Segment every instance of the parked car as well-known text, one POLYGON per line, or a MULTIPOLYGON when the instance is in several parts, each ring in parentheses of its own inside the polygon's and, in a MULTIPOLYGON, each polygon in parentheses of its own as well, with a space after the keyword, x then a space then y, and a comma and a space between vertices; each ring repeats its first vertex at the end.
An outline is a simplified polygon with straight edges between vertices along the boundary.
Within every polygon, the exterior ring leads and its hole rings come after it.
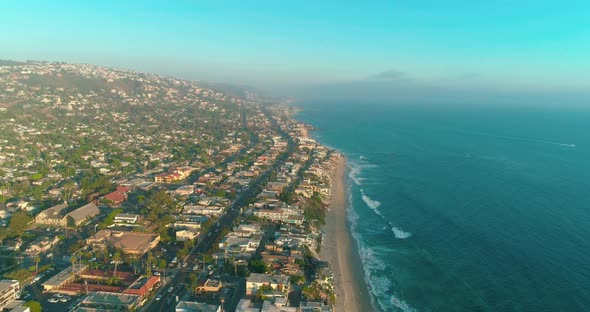
POLYGON ((162 296, 163 295, 159 295, 157 296, 156 297, 156 301, 157 301, 161 300, 162 296))

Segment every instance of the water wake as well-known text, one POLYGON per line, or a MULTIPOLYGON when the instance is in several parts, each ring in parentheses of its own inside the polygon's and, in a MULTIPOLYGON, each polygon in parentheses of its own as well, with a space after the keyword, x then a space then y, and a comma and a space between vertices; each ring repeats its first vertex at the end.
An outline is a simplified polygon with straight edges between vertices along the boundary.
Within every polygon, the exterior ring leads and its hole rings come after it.
POLYGON ((576 146, 575 144, 558 142, 545 140, 541 140, 529 138, 508 136, 498 135, 488 133, 472 131, 467 131, 462 129, 452 128, 446 128, 446 129, 456 133, 475 136, 487 137, 506 140, 513 141, 517 141, 533 143, 546 144, 562 146, 566 147, 575 148, 576 146))

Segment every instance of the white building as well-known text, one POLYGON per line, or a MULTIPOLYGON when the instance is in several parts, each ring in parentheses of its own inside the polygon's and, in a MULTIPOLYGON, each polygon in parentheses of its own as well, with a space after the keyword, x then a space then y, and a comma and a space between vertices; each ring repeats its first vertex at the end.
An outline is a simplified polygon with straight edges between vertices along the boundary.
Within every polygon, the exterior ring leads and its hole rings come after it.
POLYGON ((20 283, 16 280, 0 280, 0 311, 2 310, 9 304, 15 300, 20 296, 20 283))

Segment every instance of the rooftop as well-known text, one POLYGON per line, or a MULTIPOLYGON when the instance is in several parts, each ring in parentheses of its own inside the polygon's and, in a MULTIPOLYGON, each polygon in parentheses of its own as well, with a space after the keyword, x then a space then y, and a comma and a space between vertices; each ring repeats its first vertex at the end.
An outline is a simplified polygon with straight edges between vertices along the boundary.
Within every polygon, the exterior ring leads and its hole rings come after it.
POLYGON ((221 311, 221 307, 218 305, 213 305, 197 302, 181 301, 177 304, 175 312, 217 312, 221 311))
POLYGON ((138 295, 128 294, 124 294, 101 292, 93 292, 84 298, 83 304, 88 305, 93 305, 116 306, 132 306, 138 304, 140 298, 138 295))

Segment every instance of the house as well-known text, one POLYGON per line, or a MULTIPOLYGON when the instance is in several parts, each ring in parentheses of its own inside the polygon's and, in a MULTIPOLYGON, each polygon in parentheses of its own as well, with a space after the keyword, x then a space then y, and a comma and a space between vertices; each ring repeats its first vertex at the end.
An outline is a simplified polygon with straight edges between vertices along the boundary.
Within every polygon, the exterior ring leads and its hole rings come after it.
POLYGON ((271 289, 280 291, 286 294, 290 292, 289 276, 283 275, 270 275, 255 273, 251 273, 247 280, 246 287, 246 295, 255 295, 260 288, 264 286, 270 286, 271 289))
POLYGON ((195 187, 192 185, 183 185, 185 186, 181 186, 174 191, 175 194, 178 195, 183 196, 187 196, 193 194, 195 191, 195 187))
POLYGON ((188 168, 178 168, 168 171, 170 172, 163 173, 156 175, 155 180, 155 182, 166 183, 170 183, 183 180, 189 177, 190 173, 194 170, 194 168, 190 168, 186 167, 188 168))
POLYGON ((120 213, 115 216, 114 221, 117 224, 123 225, 128 224, 135 224, 139 221, 140 216, 137 214, 120 213))
POLYGON ((46 237, 45 237, 36 243, 32 244, 27 248, 25 252, 30 255, 37 255, 44 252, 48 251, 60 241, 59 237, 56 236, 51 239, 46 237))
POLYGON ((204 292, 219 292, 223 286, 222 282, 219 280, 211 279, 207 279, 207 280, 204 284, 204 285, 197 287, 196 291, 199 293, 204 292))
POLYGON ((194 230, 179 230, 175 232, 176 238, 176 240, 180 242, 184 241, 191 240, 195 239, 199 234, 199 232, 194 230))
POLYGON ((116 190, 104 196, 103 195, 103 199, 115 205, 121 204, 122 203, 127 200, 127 195, 131 188, 127 186, 118 185, 120 186, 117 186, 116 190))

